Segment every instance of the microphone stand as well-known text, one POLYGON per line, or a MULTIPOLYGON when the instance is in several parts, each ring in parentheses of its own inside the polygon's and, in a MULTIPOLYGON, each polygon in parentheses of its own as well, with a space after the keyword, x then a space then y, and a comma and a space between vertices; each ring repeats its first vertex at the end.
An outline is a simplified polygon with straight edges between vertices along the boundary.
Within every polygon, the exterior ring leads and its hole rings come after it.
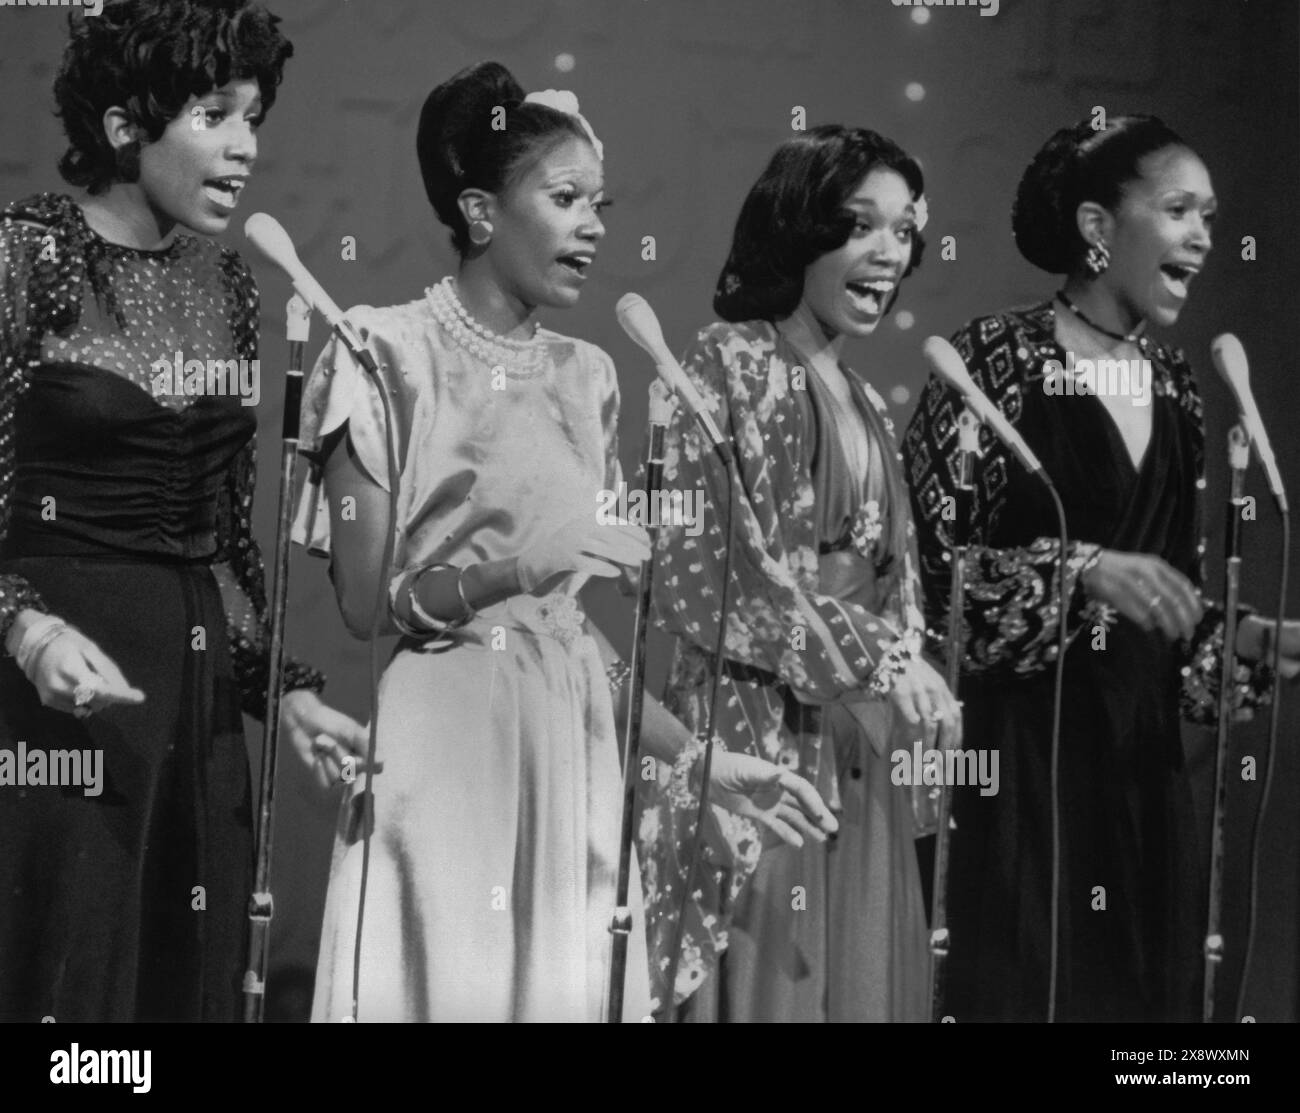
MULTIPOLYGON (((621 756, 623 775, 623 807, 615 906, 609 929, 613 935, 607 1017, 607 1023, 620 1023, 622 1019, 628 939, 633 923, 628 898, 639 759, 638 755, 643 712, 646 657, 645 651, 654 569, 653 549, 659 529, 652 514, 646 525, 653 554, 640 568, 627 706, 621 756)), ((648 507, 657 507, 662 481, 666 432, 676 403, 661 380, 656 379, 649 388, 649 430, 645 460, 645 493, 648 507)))
POLYGON ((273 900, 269 885, 272 848, 276 762, 278 746, 286 610, 294 484, 299 438, 303 353, 309 333, 311 306, 297 293, 287 302, 286 332, 290 347, 283 412, 279 505, 270 613, 269 666, 261 761, 259 802, 256 836, 257 849, 254 888, 249 904, 250 929, 247 966, 243 981, 245 1023, 257 1023, 263 1021, 270 926, 273 915, 273 900))
POLYGON ((1249 441, 1241 425, 1234 425, 1229 434, 1230 495, 1227 505, 1225 540, 1226 561, 1224 607, 1224 636, 1218 705, 1214 802, 1207 925, 1204 949, 1203 1022, 1213 1022, 1217 976, 1222 965, 1224 950, 1221 922, 1228 743, 1232 714, 1232 681, 1236 664, 1236 643, 1241 557, 1241 530, 1244 504, 1243 493, 1245 472, 1249 463, 1249 441))
MULTIPOLYGON (((955 516, 952 527, 950 595, 947 634, 946 683, 954 696, 958 690, 962 650, 961 635, 965 588, 964 562, 968 550, 974 491, 973 468, 978 449, 979 423, 969 408, 964 408, 959 419, 959 445, 955 516)), ((945 973, 950 941, 946 920, 946 897, 951 806, 951 796, 942 780, 932 791, 936 812, 936 832, 930 940, 929 996, 932 1022, 940 1022, 944 1019, 945 973)))

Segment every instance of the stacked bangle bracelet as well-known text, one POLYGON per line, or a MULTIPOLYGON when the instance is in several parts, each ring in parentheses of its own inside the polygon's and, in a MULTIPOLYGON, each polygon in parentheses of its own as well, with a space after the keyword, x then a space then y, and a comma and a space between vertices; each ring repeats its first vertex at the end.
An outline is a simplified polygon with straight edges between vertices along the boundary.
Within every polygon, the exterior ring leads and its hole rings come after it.
POLYGON ((395 580, 390 591, 390 610, 394 621, 398 628, 411 637, 424 638, 448 634, 466 625, 476 617, 478 611, 468 602, 463 585, 464 569, 445 563, 433 563, 419 568, 395 580), (440 619, 428 613, 420 603, 418 591, 420 581, 426 574, 442 570, 452 570, 456 572, 456 590, 464 612, 457 618, 448 620, 440 619), (404 592, 410 614, 415 622, 408 622, 402 618, 397 603, 404 592))

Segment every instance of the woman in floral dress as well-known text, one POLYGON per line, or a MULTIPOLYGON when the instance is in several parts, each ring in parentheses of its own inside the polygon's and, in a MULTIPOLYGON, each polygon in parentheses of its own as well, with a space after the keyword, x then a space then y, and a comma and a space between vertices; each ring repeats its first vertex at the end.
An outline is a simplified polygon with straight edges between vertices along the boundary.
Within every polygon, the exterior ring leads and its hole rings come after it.
MULTIPOLYGON (((924 186, 919 166, 892 142, 870 131, 834 126, 816 129, 781 146, 744 204, 713 304, 723 320, 702 330, 684 359, 686 371, 733 442, 737 465, 726 643, 721 667, 715 657, 727 533, 727 475, 693 425, 679 413, 670 429, 664 486, 707 491, 708 515, 700 538, 672 525, 660 532, 655 604, 660 623, 678 637, 666 704, 695 730, 706 729, 715 675, 721 686, 716 738, 725 751, 760 756, 803 774, 840 813, 837 839, 765 849, 748 821, 715 809, 699 885, 689 904, 674 1000, 688 1020, 919 1020, 925 1015, 925 935, 910 791, 890 781, 890 753, 924 734, 954 744, 960 732, 960 712, 938 673, 921 658, 906 492, 884 403, 838 356, 844 339, 872 333, 921 257, 924 186)), ((663 775, 649 790, 640 826, 655 978, 665 979, 696 812, 663 775)))

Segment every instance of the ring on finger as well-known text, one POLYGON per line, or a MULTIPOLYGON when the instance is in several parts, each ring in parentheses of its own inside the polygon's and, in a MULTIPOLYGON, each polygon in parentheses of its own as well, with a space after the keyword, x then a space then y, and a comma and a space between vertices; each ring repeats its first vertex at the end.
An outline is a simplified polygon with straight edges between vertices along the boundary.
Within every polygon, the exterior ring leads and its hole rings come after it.
POLYGON ((1148 610, 1153 611, 1159 607, 1163 601, 1161 596, 1157 595, 1150 600, 1148 606, 1148 610))
POLYGON ((99 684, 93 681, 89 681, 77 685, 73 693, 73 703, 75 708, 87 708, 99 692, 99 684))

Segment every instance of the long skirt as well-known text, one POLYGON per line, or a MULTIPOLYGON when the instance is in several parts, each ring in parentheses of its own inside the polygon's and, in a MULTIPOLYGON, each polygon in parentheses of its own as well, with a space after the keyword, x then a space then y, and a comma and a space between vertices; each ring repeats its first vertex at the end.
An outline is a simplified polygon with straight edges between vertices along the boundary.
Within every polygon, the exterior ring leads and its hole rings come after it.
MULTIPOLYGON (((367 807, 359 778, 343 801, 327 900, 313 1012, 315 1021, 342 1021, 351 1015, 355 942, 365 830, 372 828, 356 1011, 361 1021, 601 1021, 608 991, 622 786, 610 694, 595 643, 583 634, 566 640, 553 634, 532 597, 517 597, 486 611, 459 632, 457 645, 439 652, 404 640, 384 673, 379 697, 378 756, 384 769, 374 777, 374 800, 367 807)), ((628 949, 623 1018, 637 1021, 651 1013, 639 881, 634 858, 628 897, 635 926, 628 949)))
POLYGON ((902 731, 889 729, 892 713, 880 717, 891 743, 878 752, 857 720, 842 706, 827 708, 824 745, 833 745, 835 769, 826 768, 818 786, 824 798, 831 800, 836 776, 840 803, 838 836, 827 843, 765 849, 754 874, 738 899, 716 979, 710 979, 684 1004, 683 1019, 695 1022, 807 1022, 918 1021, 926 1019, 927 956, 925 914, 914 840, 915 824, 909 786, 892 784, 891 746, 903 746, 902 731))
POLYGON ((107 708, 85 720, 41 707, 36 690, 7 656, 0 663, 0 750, 10 751, 11 774, 24 754, 22 783, 0 785, 0 1019, 19 1021, 161 1021, 234 1020, 238 1017, 252 871, 251 803, 247 752, 228 648, 225 609, 208 566, 118 558, 48 557, 7 560, 4 571, 22 574, 39 590, 50 610, 91 637, 147 697, 141 706, 107 708), (30 784, 38 767, 72 769, 70 750, 81 754, 81 784, 30 784), (91 784, 96 760, 102 762, 99 785, 91 784))

